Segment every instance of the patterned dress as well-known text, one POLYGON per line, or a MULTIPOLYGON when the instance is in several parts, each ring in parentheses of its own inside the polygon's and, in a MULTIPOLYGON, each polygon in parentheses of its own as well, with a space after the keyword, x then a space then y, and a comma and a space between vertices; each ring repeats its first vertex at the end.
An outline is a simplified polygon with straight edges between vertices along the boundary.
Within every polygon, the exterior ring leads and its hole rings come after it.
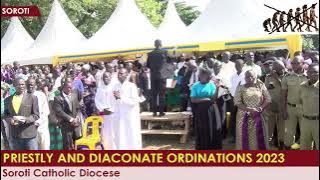
MULTIPOLYGON (((239 109, 237 114, 236 133, 236 150, 261 150, 268 149, 267 127, 265 121, 260 113, 253 115, 249 114, 243 110, 239 109)), ((252 87, 247 87, 244 85, 239 86, 236 93, 234 100, 236 105, 244 104, 247 107, 256 108, 260 107, 264 101, 271 102, 271 98, 264 84, 260 80, 252 87)))
POLYGON ((48 98, 49 100, 50 112, 51 110, 49 117, 49 122, 50 140, 50 150, 63 150, 63 138, 60 126, 55 122, 57 122, 57 118, 55 114, 52 110, 52 109, 51 105, 54 98, 54 97, 59 96, 60 92, 61 91, 55 90, 50 93, 48 98))

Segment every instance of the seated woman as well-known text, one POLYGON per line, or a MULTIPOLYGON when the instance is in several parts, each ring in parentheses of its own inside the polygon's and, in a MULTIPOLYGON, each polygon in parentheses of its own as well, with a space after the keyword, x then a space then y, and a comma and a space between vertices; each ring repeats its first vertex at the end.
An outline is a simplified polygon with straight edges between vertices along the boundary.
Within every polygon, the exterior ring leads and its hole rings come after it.
POLYGON ((239 110, 237 115, 236 134, 236 149, 241 150, 264 150, 268 149, 268 140, 266 124, 261 114, 265 109, 271 102, 271 98, 263 82, 257 79, 257 74, 253 71, 250 70, 245 73, 245 77, 246 85, 240 85, 238 88, 234 98, 235 105, 237 106, 239 110))
POLYGON ((210 82, 211 76, 211 72, 205 69, 201 69, 199 75, 200 81, 195 83, 191 89, 191 101, 194 105, 195 119, 195 124, 196 146, 196 150, 203 150, 222 149, 221 121, 220 114, 218 108, 214 102, 216 93, 216 87, 214 83, 210 82))

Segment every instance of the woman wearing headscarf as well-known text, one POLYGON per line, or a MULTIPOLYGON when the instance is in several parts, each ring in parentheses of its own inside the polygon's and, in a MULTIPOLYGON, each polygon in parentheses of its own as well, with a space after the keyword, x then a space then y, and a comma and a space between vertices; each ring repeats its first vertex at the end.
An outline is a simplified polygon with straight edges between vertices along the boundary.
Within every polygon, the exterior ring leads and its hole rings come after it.
POLYGON ((218 108, 215 103, 216 87, 214 83, 210 81, 211 77, 211 72, 205 69, 201 69, 199 75, 200 81, 192 85, 190 97, 193 104, 195 118, 195 122, 194 127, 195 127, 196 143, 196 150, 203 150, 222 149, 221 123, 221 120, 218 108))
POLYGON ((235 104, 239 110, 237 115, 236 134, 236 149, 245 150, 265 150, 269 148, 268 145, 267 127, 262 115, 262 113, 265 109, 271 102, 271 98, 263 82, 257 79, 257 75, 254 71, 250 70, 245 72, 245 78, 246 84, 238 86, 238 88, 234 98, 235 104))

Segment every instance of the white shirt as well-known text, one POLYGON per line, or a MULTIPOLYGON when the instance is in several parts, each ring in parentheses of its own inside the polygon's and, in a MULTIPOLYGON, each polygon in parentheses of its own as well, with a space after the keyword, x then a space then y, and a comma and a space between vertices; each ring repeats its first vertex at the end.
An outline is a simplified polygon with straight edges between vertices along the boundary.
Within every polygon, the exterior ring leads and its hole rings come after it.
POLYGON ((244 85, 246 83, 245 80, 245 73, 243 70, 238 76, 238 73, 233 74, 231 78, 231 85, 230 92, 233 97, 235 96, 236 91, 239 84, 242 85, 244 85))
POLYGON ((235 67, 235 63, 230 61, 228 63, 224 63, 223 61, 221 71, 219 74, 223 77, 224 81, 224 85, 230 89, 231 87, 231 79, 232 75, 236 73, 237 72, 235 67))
POLYGON ((191 90, 193 84, 197 82, 198 82, 199 78, 199 71, 197 68, 197 71, 192 72, 192 74, 190 78, 189 83, 188 85, 190 90, 191 90))
POLYGON ((151 88, 151 77, 150 72, 147 72, 146 74, 148 79, 147 83, 148 81, 147 89, 150 90, 151 88))
POLYGON ((47 97, 43 92, 39 91, 36 91, 32 94, 37 97, 38 101, 39 113, 39 118, 36 122, 39 124, 38 131, 41 130, 48 130, 49 126, 48 127, 49 121, 48 117, 50 113, 50 111, 47 97))
POLYGON ((61 87, 61 81, 62 77, 60 75, 58 78, 57 76, 57 80, 56 78, 53 88, 54 89, 59 89, 57 88, 61 87))
POLYGON ((249 70, 252 70, 257 74, 258 78, 262 76, 262 72, 261 67, 255 64, 251 65, 245 64, 242 70, 243 70, 244 73, 249 70))
POLYGON ((97 87, 99 87, 103 81, 102 79, 103 75, 103 74, 105 71, 105 69, 100 70, 100 68, 96 73, 95 77, 96 81, 97 87))
POLYGON ((71 97, 71 93, 69 96, 67 95, 63 92, 62 93, 66 100, 68 104, 70 110, 72 111, 71 97))

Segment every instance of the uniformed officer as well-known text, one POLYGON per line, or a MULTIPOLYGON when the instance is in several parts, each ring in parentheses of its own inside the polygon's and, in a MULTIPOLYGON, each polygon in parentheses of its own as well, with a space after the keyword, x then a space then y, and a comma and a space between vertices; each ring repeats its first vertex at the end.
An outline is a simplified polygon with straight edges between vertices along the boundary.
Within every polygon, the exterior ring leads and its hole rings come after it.
POLYGON ((277 133, 278 137, 277 144, 279 144, 279 149, 284 149, 284 145, 285 123, 282 114, 282 110, 281 98, 282 100, 281 91, 281 82, 286 72, 284 63, 281 61, 276 59, 272 64, 272 72, 266 77, 265 84, 270 94, 272 101, 270 105, 268 107, 265 112, 265 116, 267 120, 269 132, 270 139, 272 139, 275 127, 277 126, 277 133))
POLYGON ((303 83, 302 82, 300 93, 300 98, 302 106, 303 118, 301 122, 301 149, 304 150, 310 150, 312 145, 312 141, 314 141, 316 146, 316 149, 319 150, 319 65, 317 64, 311 64, 308 68, 307 75, 308 79, 309 80, 303 83))
POLYGON ((304 58, 301 56, 295 56, 291 63, 292 69, 293 71, 289 74, 283 78, 281 85, 282 85, 282 93, 283 117, 286 121, 285 122, 285 144, 286 148, 289 148, 294 142, 294 138, 296 131, 298 122, 300 126, 300 122, 302 119, 302 109, 299 96, 300 87, 301 83, 307 80, 306 74, 304 72, 303 68, 303 64, 304 58))

